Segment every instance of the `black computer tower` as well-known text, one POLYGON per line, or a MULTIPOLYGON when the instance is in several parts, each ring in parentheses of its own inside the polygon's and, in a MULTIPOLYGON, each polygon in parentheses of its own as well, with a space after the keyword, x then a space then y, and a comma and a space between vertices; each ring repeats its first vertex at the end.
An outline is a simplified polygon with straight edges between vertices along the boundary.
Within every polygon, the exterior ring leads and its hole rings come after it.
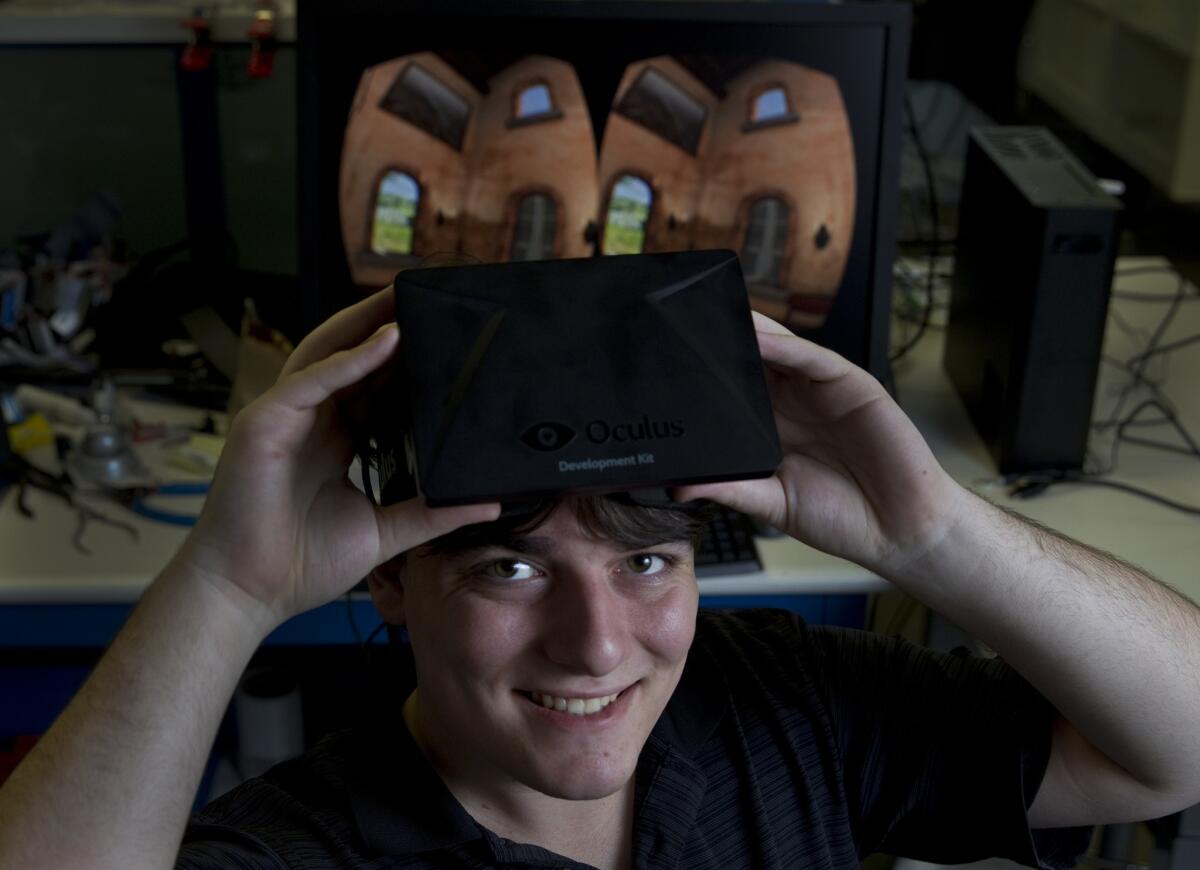
POLYGON ((1046 129, 1035 127, 988 127, 971 130, 960 203, 957 249, 943 366, 1002 473, 1082 467, 1085 457, 1118 237, 1119 201, 1103 192, 1087 169, 1046 129))

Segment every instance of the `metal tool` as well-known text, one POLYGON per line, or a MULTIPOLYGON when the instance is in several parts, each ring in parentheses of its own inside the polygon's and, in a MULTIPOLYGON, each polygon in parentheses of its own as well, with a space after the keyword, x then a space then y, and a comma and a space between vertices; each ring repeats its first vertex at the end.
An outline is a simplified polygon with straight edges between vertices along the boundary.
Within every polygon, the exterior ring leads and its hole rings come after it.
POLYGON ((136 542, 139 538, 138 530, 132 525, 112 518, 79 501, 69 477, 65 475, 56 476, 44 471, 17 454, 13 454, 5 462, 5 475, 15 478, 18 486, 17 507, 22 516, 31 519, 37 518, 27 501, 28 487, 36 488, 62 499, 76 512, 77 518, 76 528, 72 537, 72 544, 80 552, 91 556, 91 551, 82 541, 88 522, 98 522, 127 532, 136 542))
POLYGON ((162 497, 180 497, 206 495, 209 490, 209 482, 180 482, 159 484, 155 486, 129 487, 112 490, 110 494, 121 504, 138 515, 151 520, 174 525, 187 526, 194 526, 199 516, 194 514, 167 510, 151 505, 147 499, 162 497))

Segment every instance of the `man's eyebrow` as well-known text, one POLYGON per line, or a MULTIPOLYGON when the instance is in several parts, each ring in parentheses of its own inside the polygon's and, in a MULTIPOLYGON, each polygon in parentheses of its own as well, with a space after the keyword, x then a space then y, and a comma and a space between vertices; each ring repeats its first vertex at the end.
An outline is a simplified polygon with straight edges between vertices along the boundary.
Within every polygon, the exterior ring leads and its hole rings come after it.
POLYGON ((543 557, 552 552, 555 548, 553 539, 545 536, 520 536, 486 541, 455 551, 451 555, 456 558, 466 558, 488 550, 499 549, 508 550, 523 555, 543 557))
MULTIPOLYGON (((533 535, 526 536, 522 535, 509 538, 499 538, 454 550, 447 555, 456 560, 468 558, 490 550, 503 549, 522 555, 536 557, 545 557, 552 554, 557 548, 554 537, 533 535)), ((684 546, 691 546, 690 540, 685 538, 658 541, 654 543, 645 543, 629 544, 616 542, 621 549, 630 552, 653 549, 657 547, 684 546)))

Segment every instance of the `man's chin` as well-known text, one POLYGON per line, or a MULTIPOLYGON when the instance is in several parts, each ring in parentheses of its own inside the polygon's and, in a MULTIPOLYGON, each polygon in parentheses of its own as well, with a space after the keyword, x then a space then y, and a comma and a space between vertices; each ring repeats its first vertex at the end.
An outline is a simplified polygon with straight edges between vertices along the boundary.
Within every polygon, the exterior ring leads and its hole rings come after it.
POLYGON ((591 781, 568 782, 560 781, 545 784, 537 789, 550 797, 563 800, 582 801, 600 800, 616 794, 628 782, 628 778, 621 781, 607 781, 603 782, 591 781))
POLYGON ((559 799, 578 801, 603 799, 619 792, 632 778, 636 765, 632 764, 618 766, 609 763, 598 765, 577 765, 565 770, 560 770, 553 773, 538 770, 527 784, 546 795, 559 799))

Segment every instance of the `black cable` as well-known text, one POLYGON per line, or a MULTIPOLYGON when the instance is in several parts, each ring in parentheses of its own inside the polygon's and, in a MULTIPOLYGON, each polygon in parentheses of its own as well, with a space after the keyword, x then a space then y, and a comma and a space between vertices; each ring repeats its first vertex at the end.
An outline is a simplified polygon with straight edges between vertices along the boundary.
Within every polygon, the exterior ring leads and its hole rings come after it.
POLYGON ((1158 302, 1173 302, 1177 299, 1184 302, 1190 302, 1200 299, 1200 289, 1196 289, 1188 281, 1186 277, 1173 270, 1165 269, 1160 266, 1148 267, 1142 271, 1137 270, 1117 272, 1115 278, 1127 277, 1137 275, 1163 275, 1168 274, 1176 276, 1178 280, 1175 285, 1175 293, 1136 293, 1131 290, 1124 290, 1112 289, 1111 298, 1131 302, 1147 302, 1147 304, 1158 304, 1158 302), (1194 289, 1195 293, 1188 293, 1188 289, 1194 289))
POLYGON ((1156 399, 1151 399, 1142 403, 1129 418, 1121 423, 1117 430, 1119 438, 1129 438, 1123 434, 1125 429, 1135 424, 1136 415, 1144 408, 1151 408, 1161 411, 1164 415, 1162 420, 1156 422, 1164 424, 1168 423, 1174 427, 1176 431, 1187 446, 1188 452, 1200 459, 1200 447, 1179 420, 1175 411, 1171 406, 1156 399))
MULTIPOLYGON (((1106 355, 1101 355, 1101 361, 1117 368, 1134 378, 1157 398, 1165 404, 1170 404, 1161 392, 1161 381, 1155 381, 1143 375, 1139 376, 1133 368, 1126 361, 1122 361, 1106 355)), ((1123 420, 1119 418, 1111 417, 1106 419, 1093 420, 1091 426, 1099 431, 1103 431, 1114 426, 1119 426, 1123 420)))
MULTIPOLYGON (((1184 301, 1190 298, 1186 279, 1180 274, 1176 294, 1151 297, 1143 294, 1127 294, 1134 302, 1157 301, 1171 304, 1154 329, 1144 350, 1124 361, 1102 355, 1102 361, 1118 368, 1130 376, 1130 380, 1122 389, 1115 408, 1107 418, 1092 422, 1092 428, 1098 432, 1115 428, 1108 464, 1088 470, 1053 470, 1016 475, 1006 478, 1011 496, 1021 498, 1033 497, 1056 485, 1068 483, 1102 487, 1127 493, 1189 515, 1200 515, 1200 506, 1187 504, 1137 486, 1102 478, 1116 470, 1121 444, 1130 444, 1174 453, 1191 458, 1200 459, 1200 445, 1179 419, 1172 402, 1161 390, 1161 384, 1147 376, 1146 370, 1151 360, 1160 359, 1166 364, 1167 354, 1200 341, 1200 333, 1161 345, 1162 339, 1184 301), (1170 426, 1182 441, 1182 445, 1127 434, 1128 429, 1170 426), (1121 413, 1127 400, 1140 387, 1151 394, 1125 415, 1121 413), (1157 411, 1158 415, 1148 420, 1144 417, 1146 411, 1157 411)), ((1177 273, 1162 266, 1120 271, 1118 275, 1177 273)), ((1114 312, 1110 311, 1116 324, 1130 337, 1136 339, 1145 332, 1133 328, 1114 312)))
POLYGON ((356 643, 360 648, 364 646, 364 641, 356 620, 353 609, 353 604, 350 589, 344 595, 348 621, 356 643))
POLYGON ((370 645, 381 632, 388 628, 388 624, 386 622, 382 622, 376 626, 367 637, 366 644, 370 645))
MULTIPOLYGON (((1109 419, 1095 422, 1092 426, 1099 432, 1116 425, 1122 430, 1134 420, 1144 405, 1137 409, 1122 421, 1119 413, 1129 395, 1140 386, 1146 388, 1157 401, 1159 406, 1164 412, 1164 419, 1159 423, 1172 422, 1185 440, 1191 443, 1191 437, 1176 419, 1172 405, 1160 388, 1166 377, 1167 357, 1160 353, 1159 342, 1175 316, 1182 301, 1186 298, 1188 284, 1180 274, 1175 295, 1162 297, 1162 301, 1170 302, 1171 306, 1158 325, 1146 345, 1146 350, 1123 362, 1115 363, 1133 378, 1122 390, 1117 403, 1109 419), (1148 377, 1146 371, 1150 360, 1161 356, 1163 369, 1158 380, 1148 377)), ((1137 338, 1144 333, 1131 327, 1114 311, 1110 309, 1110 314, 1116 324, 1132 338, 1137 338)), ((1172 343, 1173 350, 1191 343, 1191 338, 1172 343)), ((1148 267, 1140 271, 1146 273, 1161 273, 1164 267, 1148 267)), ((1114 364, 1112 358, 1102 357, 1104 361, 1114 364)), ((1118 445, 1114 443, 1114 456, 1118 445)), ((1127 270, 1127 274, 1139 270, 1127 270)))
MULTIPOLYGON (((374 666, 373 649, 372 644, 381 632, 389 628, 388 622, 380 622, 364 639, 358 627, 356 618, 353 612, 351 594, 348 590, 344 597, 346 602, 348 620, 357 645, 364 657, 365 664, 369 667, 374 666)), ((389 632, 389 639, 392 633, 389 632)))
MULTIPOLYGON (((1186 293, 1186 279, 1180 276, 1175 296, 1171 300, 1170 307, 1157 326, 1152 334, 1145 352, 1141 356, 1136 366, 1131 358, 1128 362, 1134 379, 1122 390, 1115 407, 1109 417, 1119 420, 1121 412, 1128 397, 1140 384, 1149 382, 1145 375, 1145 369, 1149 362, 1150 355, 1156 348, 1175 317, 1186 293)), ((1152 392, 1156 392, 1158 388, 1152 387, 1152 392)))
MULTIPOLYGON (((1195 451, 1191 449, 1163 442, 1159 442, 1134 436, 1125 435, 1123 441, 1127 443, 1165 451, 1178 453, 1182 455, 1195 458, 1197 455, 1195 451)), ((1153 421, 1158 425, 1162 425, 1165 421, 1153 421)))
MULTIPOLYGON (((935 92, 931 101, 929 107, 920 122, 921 126, 924 127, 937 117, 938 112, 945 94, 945 88, 935 86, 927 88, 935 92)), ((911 95, 911 88, 909 92, 911 95)), ((921 88, 923 90, 927 89, 921 88)))
POLYGON ((1114 281, 1118 278, 1162 274, 1168 274, 1178 278, 1176 293, 1141 293, 1113 288, 1111 298, 1141 303, 1169 303, 1181 296, 1184 301, 1200 300, 1200 290, 1190 294, 1186 291, 1191 286, 1185 277, 1172 267, 1168 266, 1146 266, 1114 271, 1114 281))
POLYGON ((1131 436, 1125 434, 1126 429, 1139 425, 1163 425, 1170 423, 1188 446, 1188 453, 1200 459, 1200 449, 1190 434, 1178 419, 1173 408, 1156 397, 1144 401, 1140 404, 1124 418, 1116 422, 1116 429, 1107 465, 1087 473, 1093 476, 1101 476, 1115 471, 1121 444, 1130 440, 1131 436), (1151 421, 1139 421, 1139 417, 1145 409, 1153 409, 1162 412, 1163 418, 1151 421))
POLYGON ((1120 278, 1121 277, 1162 274, 1178 275, 1178 271, 1172 266, 1168 265, 1155 265, 1153 266, 1134 266, 1122 269, 1118 269, 1114 271, 1114 277, 1120 278))
POLYGON ((1145 341, 1148 335, 1144 330, 1134 327, 1126 321, 1122 315, 1114 309, 1110 308, 1108 314, 1109 318, 1118 326, 1127 337, 1134 341, 1145 341))
POLYGON ((381 632, 388 628, 388 624, 381 621, 367 636, 365 640, 360 643, 359 647, 367 670, 373 669, 376 664, 376 651, 374 643, 375 640, 381 632))
POLYGON ((1200 342, 1200 333, 1192 335, 1155 348, 1134 356, 1128 361, 1132 363, 1136 360, 1143 360, 1148 359, 1154 356, 1172 352, 1194 343, 1200 342))
MULTIPOLYGON (((1146 294, 1123 291, 1114 291, 1110 294, 1111 298, 1142 303, 1164 303, 1173 301, 1175 296, 1171 294, 1146 294)), ((1194 294, 1190 295, 1185 295, 1183 301, 1195 301, 1200 300, 1200 294, 1194 294)))
POLYGON ((890 355, 889 362, 894 363, 911 351, 924 335, 928 328, 934 305, 934 287, 936 262, 940 247, 939 234, 940 216, 931 162, 916 125, 915 114, 910 96, 905 94, 905 112, 913 142, 921 161, 926 180, 932 224, 931 230, 932 234, 929 252, 925 305, 920 320, 914 333, 902 346, 890 355))
POLYGON ((1009 494, 1017 498, 1030 498, 1043 492, 1051 486, 1061 484, 1075 484, 1108 488, 1134 495, 1187 514, 1200 516, 1200 506, 1185 504, 1133 485, 1090 476, 1080 472, 1063 471, 1038 475, 1027 475, 1017 481, 1010 487, 1009 494))
MULTIPOLYGON (((903 323, 919 326, 920 322, 920 317, 903 314, 896 314, 896 319, 903 323)), ((926 327, 926 331, 941 332, 946 332, 946 326, 937 324, 929 323, 926 327)))
MULTIPOLYGON (((1168 359, 1163 357, 1160 361, 1160 370, 1155 377, 1149 377, 1144 371, 1139 375, 1128 361, 1119 361, 1114 358, 1102 356, 1102 360, 1121 368, 1128 374, 1134 377, 1136 382, 1154 391, 1164 383, 1167 377, 1168 359)), ((1110 308, 1109 317, 1116 326, 1133 342, 1142 343, 1145 347, 1149 345, 1148 334, 1145 330, 1131 326, 1125 319, 1114 310, 1110 308)))
POLYGON ((916 324, 920 322, 925 304, 923 289, 928 280, 925 275, 918 276, 903 270, 898 263, 893 272, 893 285, 894 301, 892 314, 895 319, 916 324))

